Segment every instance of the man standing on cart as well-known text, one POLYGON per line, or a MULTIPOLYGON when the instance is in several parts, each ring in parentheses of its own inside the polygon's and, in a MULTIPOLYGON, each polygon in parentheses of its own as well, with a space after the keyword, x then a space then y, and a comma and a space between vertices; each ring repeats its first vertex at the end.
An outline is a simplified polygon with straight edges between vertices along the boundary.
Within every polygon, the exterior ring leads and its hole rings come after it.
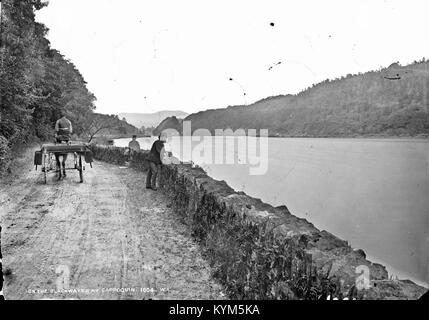
POLYGON ((64 112, 61 112, 61 118, 56 122, 55 129, 55 135, 56 141, 57 143, 68 142, 70 141, 72 133, 72 125, 71 121, 67 119, 64 112))
MULTIPOLYGON (((55 128, 55 135, 56 143, 60 144, 64 142, 69 143, 73 130, 71 121, 66 118, 64 110, 60 113, 61 117, 56 123, 55 128)), ((58 178, 59 180, 66 177, 66 168, 67 154, 56 154, 55 156, 58 170, 59 174, 58 178), (60 161, 60 156, 62 156, 62 164, 60 161)))

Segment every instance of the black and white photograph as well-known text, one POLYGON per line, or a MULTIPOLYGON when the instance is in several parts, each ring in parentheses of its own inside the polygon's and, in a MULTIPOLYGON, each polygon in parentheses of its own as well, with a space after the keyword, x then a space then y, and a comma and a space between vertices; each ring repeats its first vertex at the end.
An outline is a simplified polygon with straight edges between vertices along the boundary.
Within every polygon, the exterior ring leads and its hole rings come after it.
POLYGON ((138 300, 147 303, 166 302, 164 314, 173 317, 263 316, 270 300, 284 307, 291 300, 355 304, 360 300, 429 300, 429 0, 178 0, 0 0, 0 301, 29 300, 138 300))

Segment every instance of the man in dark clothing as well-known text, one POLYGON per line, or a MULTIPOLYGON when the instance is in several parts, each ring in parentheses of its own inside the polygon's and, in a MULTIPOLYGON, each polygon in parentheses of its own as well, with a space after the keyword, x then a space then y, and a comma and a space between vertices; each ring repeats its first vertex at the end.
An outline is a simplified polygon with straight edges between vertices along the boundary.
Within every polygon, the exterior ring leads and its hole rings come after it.
POLYGON ((146 186, 147 189, 151 189, 155 191, 157 190, 157 178, 160 170, 161 170, 162 161, 165 152, 164 145, 166 141, 166 136, 160 135, 158 140, 153 143, 148 159, 150 167, 147 175, 146 186))

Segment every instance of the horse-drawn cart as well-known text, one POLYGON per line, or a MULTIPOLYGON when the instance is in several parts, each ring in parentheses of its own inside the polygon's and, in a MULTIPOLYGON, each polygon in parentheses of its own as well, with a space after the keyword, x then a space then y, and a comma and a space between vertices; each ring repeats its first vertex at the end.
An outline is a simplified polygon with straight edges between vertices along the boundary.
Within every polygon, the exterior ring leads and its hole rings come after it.
POLYGON ((61 176, 61 167, 58 167, 57 159, 61 156, 66 156, 70 154, 74 155, 74 166, 69 168, 64 167, 63 170, 78 170, 81 184, 84 180, 83 175, 85 168, 84 161, 92 166, 93 158, 92 152, 87 145, 78 143, 76 144, 68 143, 66 144, 46 144, 42 145, 41 150, 35 153, 34 163, 36 168, 41 165, 45 184, 47 183, 47 177, 49 173, 57 173, 61 176))

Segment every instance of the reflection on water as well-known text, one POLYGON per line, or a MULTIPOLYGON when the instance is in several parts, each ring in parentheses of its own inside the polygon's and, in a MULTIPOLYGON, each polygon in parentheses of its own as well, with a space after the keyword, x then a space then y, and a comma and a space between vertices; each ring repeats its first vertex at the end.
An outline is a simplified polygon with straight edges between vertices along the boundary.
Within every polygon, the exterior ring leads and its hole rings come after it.
MULTIPOLYGON (((245 192, 275 206, 286 204, 293 214, 307 219, 320 229, 324 229, 350 242, 353 248, 363 248, 370 260, 387 265, 391 274, 412 279, 424 283, 429 282, 429 140, 315 139, 269 138, 268 173, 258 176, 249 176, 248 164, 237 162, 233 165, 202 164, 203 168, 215 179, 224 180, 234 189, 245 192)), ((153 139, 139 139, 143 149, 149 149, 153 139)), ((167 147, 180 157, 180 142, 167 147)), ((129 140, 116 140, 116 145, 125 146, 129 140)), ((243 155, 235 150, 229 150, 236 153, 239 162, 243 155)), ((194 148, 199 143, 192 143, 194 148)))

